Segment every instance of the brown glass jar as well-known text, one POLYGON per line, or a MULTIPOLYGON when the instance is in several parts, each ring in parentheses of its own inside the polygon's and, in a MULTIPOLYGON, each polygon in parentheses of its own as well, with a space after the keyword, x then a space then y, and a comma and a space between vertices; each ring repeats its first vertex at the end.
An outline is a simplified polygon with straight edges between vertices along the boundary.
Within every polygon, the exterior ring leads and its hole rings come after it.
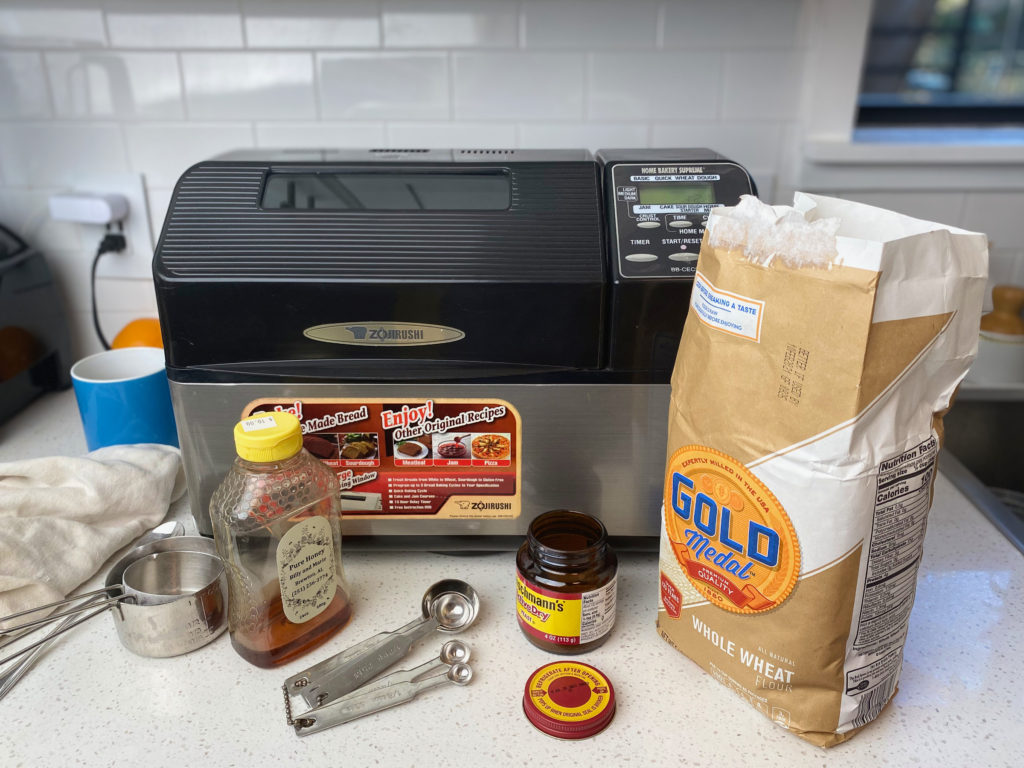
POLYGON ((528 640, 541 649, 558 654, 583 653, 603 645, 613 627, 615 616, 617 558, 607 541, 607 532, 600 520, 586 513, 570 510, 553 510, 540 515, 530 523, 526 540, 517 552, 517 614, 519 626, 528 640))

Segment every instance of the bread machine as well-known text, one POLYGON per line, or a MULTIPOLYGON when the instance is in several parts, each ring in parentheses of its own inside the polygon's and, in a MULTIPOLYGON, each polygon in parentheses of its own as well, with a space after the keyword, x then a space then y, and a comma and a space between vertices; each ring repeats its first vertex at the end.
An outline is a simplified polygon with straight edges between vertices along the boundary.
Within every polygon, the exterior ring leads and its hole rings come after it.
POLYGON ((340 481, 346 543, 383 548, 485 550, 517 547, 532 517, 551 508, 572 507, 600 516, 618 546, 655 546, 671 372, 708 211, 756 191, 744 168, 707 149, 640 150, 371 150, 232 153, 188 168, 176 186, 154 258, 154 276, 168 372, 192 507, 201 531, 209 534, 208 500, 233 459, 232 426, 242 415, 282 408, 300 416, 306 448, 334 468, 340 481))

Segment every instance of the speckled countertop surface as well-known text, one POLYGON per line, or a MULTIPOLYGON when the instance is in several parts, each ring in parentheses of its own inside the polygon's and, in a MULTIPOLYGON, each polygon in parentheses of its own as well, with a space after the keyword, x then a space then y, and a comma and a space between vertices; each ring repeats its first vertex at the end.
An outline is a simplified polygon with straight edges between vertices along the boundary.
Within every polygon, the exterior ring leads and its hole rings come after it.
MULTIPOLYGON (((277 670, 254 669, 234 653, 226 635, 195 653, 167 660, 136 657, 120 645, 111 618, 102 615, 57 642, 0 706, 0 763, 4 766, 190 765, 501 766, 809 766, 1019 766, 1024 760, 1020 723, 1020 691, 1024 661, 1024 559, 945 478, 938 477, 899 692, 880 718, 849 742, 825 752, 776 727, 656 636, 657 570, 655 554, 621 557, 618 620, 611 639, 601 648, 580 658, 606 672, 617 689, 618 711, 608 730, 589 740, 565 743, 536 732, 521 713, 521 697, 528 674, 553 658, 522 639, 513 616, 513 553, 460 557, 423 553, 390 554, 346 553, 346 569, 354 594, 355 614, 347 629, 315 652, 277 670), (285 722, 280 685, 287 676, 374 633, 399 626, 416 616, 423 589, 447 576, 465 579, 479 590, 484 604, 478 622, 461 636, 473 647, 475 679, 467 688, 443 687, 426 693, 410 704, 299 740, 285 722)), ((0 461, 46 455, 82 455, 85 451, 72 394, 67 392, 46 396, 0 428, 0 461)), ((431 659, 442 644, 439 635, 418 644, 401 668, 431 659)), ((187 517, 185 503, 178 503, 170 514, 187 517)))

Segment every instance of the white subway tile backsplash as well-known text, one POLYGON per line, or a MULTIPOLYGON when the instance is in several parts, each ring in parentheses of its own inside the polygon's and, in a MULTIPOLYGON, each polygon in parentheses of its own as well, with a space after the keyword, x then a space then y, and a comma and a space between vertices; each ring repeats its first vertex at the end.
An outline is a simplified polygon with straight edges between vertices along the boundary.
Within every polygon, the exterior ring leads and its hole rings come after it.
POLYGON ((646 124, 638 123, 599 123, 595 122, 577 123, 530 123, 520 124, 520 147, 536 149, 584 148, 594 151, 600 148, 649 147, 649 131, 646 124))
POLYGON ((494 149, 513 148, 517 146, 515 125, 507 123, 463 122, 391 122, 387 128, 387 145, 391 147, 412 148, 494 149))
POLYGON ((62 118, 179 119, 183 117, 181 82, 176 54, 170 52, 154 53, 129 53, 105 50, 97 51, 46 53, 46 63, 57 116, 62 118))
POLYGON ((5 0, 0 6, 0 47, 79 47, 84 48, 101 47, 107 44, 102 8, 97 5, 73 0, 5 0))
POLYGON ((20 236, 30 245, 38 248, 47 254, 61 249, 72 250, 81 248, 80 228, 73 223, 52 220, 49 215, 48 201, 50 196, 60 189, 52 189, 0 188, 0 223, 20 236))
POLYGON ((718 116, 722 75, 721 54, 705 52, 687 53, 673 52, 639 53, 600 53, 590 55, 588 65, 588 80, 587 117, 600 120, 648 120, 655 119, 688 120, 713 119, 718 116))
POLYGON ((0 119, 36 119, 50 117, 50 108, 45 73, 41 56, 38 52, 0 52, 0 119))
POLYGON ((427 4, 419 0, 386 0, 381 9, 384 46, 389 47, 418 48, 452 48, 475 47, 485 48, 516 47, 518 39, 518 14, 516 5, 502 0, 435 0, 427 4))
POLYGON ((1024 232, 1022 232, 1022 212, 1024 212, 1024 192, 969 192, 967 196, 961 227, 984 233, 988 236, 993 246, 1002 249, 1024 249, 1024 232))
MULTIPOLYGON (((822 29, 817 0, 159 0, 0 0, 0 222, 12 225, 53 257, 73 309, 75 342, 97 352, 88 314, 88 257, 95 246, 90 229, 47 220, 48 195, 100 174, 135 171, 146 178, 151 230, 158 238, 175 182, 192 163, 238 148, 396 147, 435 148, 707 146, 748 167, 769 202, 789 202, 803 130, 800 95, 808 80, 803 61, 814 34, 840 38, 848 32, 822 29)), ((990 234, 999 253, 1024 261, 1024 231, 1018 211, 1024 208, 1024 182, 1003 181, 1006 193, 966 193, 935 169, 890 167, 802 167, 800 180, 837 190, 836 194, 990 234), (940 192, 919 181, 917 190, 892 192, 908 172, 917 179, 937 178, 940 192)), ((114 281, 100 277, 100 301, 104 327, 111 336, 133 317, 156 313, 149 281, 114 281)), ((985 180, 988 169, 971 168, 971 179, 985 180)))
POLYGON ((146 198, 150 221, 150 228, 154 244, 158 242, 173 192, 173 187, 167 186, 146 186, 146 198))
POLYGON ((112 123, 95 124, 36 122, 13 123, 0 123, 0 166, 5 184, 15 186, 70 186, 83 175, 120 172, 128 170, 119 125, 112 123))
POLYGON ((189 118, 200 120, 235 119, 306 119, 316 117, 312 53, 270 53, 181 53, 186 102, 189 118))
POLYGON ((271 122, 256 124, 256 142, 259 147, 286 149, 351 148, 363 148, 384 146, 385 140, 385 127, 383 123, 323 122, 271 122))
POLYGON ((840 193, 842 198, 891 210, 913 217, 948 225, 957 226, 963 217, 966 194, 959 192, 938 192, 916 191, 912 192, 872 191, 851 193, 840 193))
POLYGON ((757 181, 755 170, 769 170, 778 171, 783 147, 784 124, 773 122, 758 123, 742 122, 723 122, 701 123, 697 122, 665 123, 654 123, 652 134, 652 147, 704 147, 717 151, 747 168, 757 181))
POLYGON ((227 151, 253 146, 253 133, 250 123, 139 123, 125 126, 124 131, 128 154, 133 168, 144 174, 147 186, 173 186, 187 168, 195 163, 227 151))
MULTIPOLYGON (((70 330, 72 353, 75 360, 99 352, 103 349, 96 335, 92 322, 91 309, 75 309, 67 312, 70 330)), ((155 299, 151 308, 130 310, 115 310, 106 308, 102 294, 104 289, 98 287, 98 295, 100 325, 108 341, 112 341, 120 330, 133 320, 144 317, 157 317, 155 299)), ((145 289, 147 285, 152 289, 152 282, 138 280, 137 284, 140 289, 145 289)))
POLYGON ((340 2, 328 0, 242 0, 247 47, 252 48, 332 48, 377 47, 380 43, 381 23, 376 0, 347 0, 340 2))
POLYGON ((184 49, 207 48, 241 48, 243 43, 241 16, 237 0, 104 0, 111 45, 116 47, 184 49))
POLYGON ((522 6, 523 46, 528 48, 564 49, 583 48, 606 50, 611 48, 654 49, 657 39, 658 3, 654 0, 526 0, 522 6))
MULTIPOLYGON (((102 328, 108 340, 112 340, 118 331, 131 320, 143 316, 157 316, 154 283, 149 279, 101 278, 97 278, 96 291, 97 306, 102 328)), ((71 248, 51 250, 44 254, 49 268, 64 287, 79 286, 80 290, 63 291, 64 309, 69 315, 82 315, 93 338, 91 313, 90 272, 95 243, 88 243, 79 248, 71 248)), ((117 258, 108 254, 102 258, 117 258)))
POLYGON ((317 55, 320 93, 321 115, 327 119, 373 120, 378 119, 445 119, 449 117, 448 59, 443 53, 382 53, 326 53, 317 55))
POLYGON ((726 55, 722 88, 722 118, 736 120, 780 120, 793 119, 797 111, 801 84, 801 58, 797 52, 758 51, 754 52, 730 53, 726 55))
POLYGON ((700 0, 674 1, 665 2, 663 26, 663 47, 668 48, 695 47, 723 49, 768 48, 791 49, 798 41, 801 10, 805 0, 716 0, 709 2, 700 0))
POLYGON ((460 119, 577 120, 583 117, 584 58, 582 54, 564 53, 454 53, 453 58, 454 102, 455 116, 460 119))

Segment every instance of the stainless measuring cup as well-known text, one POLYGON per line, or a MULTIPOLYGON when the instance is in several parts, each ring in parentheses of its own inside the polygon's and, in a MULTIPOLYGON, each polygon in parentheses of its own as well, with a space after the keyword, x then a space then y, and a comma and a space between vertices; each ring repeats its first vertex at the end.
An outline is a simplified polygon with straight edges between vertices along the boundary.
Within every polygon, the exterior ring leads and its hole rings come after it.
MULTIPOLYGON (((22 635, 27 628, 32 631, 59 620, 57 628, 41 639, 0 660, 0 666, 22 655, 48 645, 58 636, 85 621, 109 610, 123 645, 136 654, 148 657, 167 657, 183 654, 207 644, 224 631, 227 625, 227 588, 226 577, 212 540, 201 537, 171 537, 147 543, 132 549, 110 569, 102 589, 8 617, 14 618, 47 608, 74 605, 69 609, 40 620, 27 622, 0 632, 0 637, 22 635)), ((27 668, 22 664, 0 676, 0 698, 10 690, 27 668)))

